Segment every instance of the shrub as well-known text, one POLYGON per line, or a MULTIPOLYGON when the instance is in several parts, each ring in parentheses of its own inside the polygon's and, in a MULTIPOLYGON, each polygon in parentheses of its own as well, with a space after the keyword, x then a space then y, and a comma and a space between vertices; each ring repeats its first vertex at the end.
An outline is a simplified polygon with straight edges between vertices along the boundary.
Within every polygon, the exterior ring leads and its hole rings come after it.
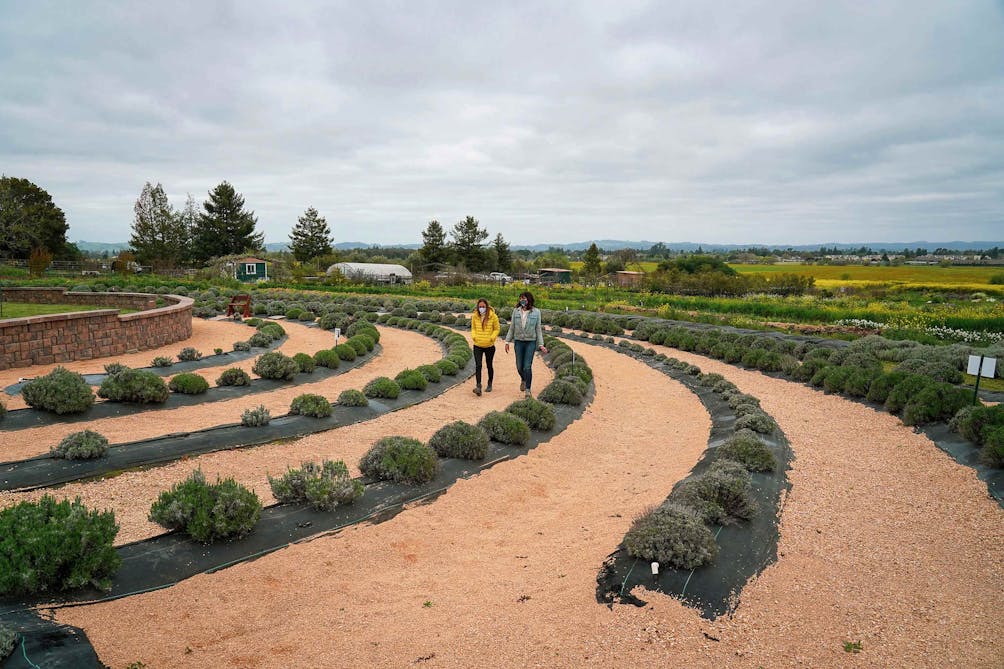
POLYGON ((347 343, 343 343, 334 347, 334 351, 340 360, 345 361, 354 361, 358 356, 356 350, 353 346, 347 343))
POLYGON ((1004 467, 1004 426, 989 429, 985 436, 983 446, 981 450, 980 458, 983 463, 989 466, 999 468, 1004 467))
POLYGON ((493 411, 483 417, 478 425, 485 430, 491 439, 504 444, 522 446, 528 442, 530 437, 530 428, 526 421, 520 417, 510 413, 493 411))
POLYGON ((174 485, 170 490, 162 492, 150 511, 150 520, 170 530, 182 530, 198 542, 209 543, 217 539, 243 536, 250 532, 259 519, 262 506, 256 494, 230 478, 209 484, 200 470, 195 470, 186 480, 174 485))
POLYGON ((277 323, 272 321, 267 321, 258 325, 256 328, 260 333, 266 335, 273 341, 278 340, 285 336, 286 333, 283 327, 277 323))
POLYGON ((111 511, 88 510, 78 498, 72 502, 67 500, 57 501, 47 494, 37 502, 23 501, 0 511, 0 565, 0 596, 16 595, 78 588, 90 585, 104 589, 109 587, 109 578, 119 567, 121 561, 112 544, 119 528, 111 511))
POLYGON ((737 420, 735 426, 736 430, 748 429, 763 434, 769 434, 773 432, 776 426, 772 418, 764 412, 760 411, 753 411, 740 416, 737 420))
POLYGON ((228 368, 223 371, 216 381, 216 386, 248 386, 251 382, 251 377, 247 372, 240 368, 228 368))
POLYGON ((114 402, 147 403, 162 403, 166 401, 169 395, 168 386, 160 376, 148 370, 140 370, 128 369, 105 378, 98 389, 98 396, 114 402))
POLYGON ((822 386, 826 392, 833 393, 842 393, 848 380, 854 372, 853 368, 840 366, 830 366, 822 369, 819 373, 823 375, 822 382, 822 386))
POLYGON ((920 425, 932 422, 944 421, 949 419, 970 402, 970 396, 969 392, 948 383, 934 383, 923 388, 907 402, 903 410, 902 422, 907 425, 920 425))
POLYGON ((394 378, 402 389, 415 390, 421 391, 427 388, 428 382, 425 376, 420 371, 411 369, 404 369, 394 378))
POLYGON ((341 346, 350 346, 354 351, 357 357, 364 355, 371 349, 367 348, 366 342, 357 336, 351 337, 341 346))
POLYGON ((653 561, 676 568, 690 570, 711 562, 718 555, 718 547, 710 530, 693 510, 675 503, 666 503, 636 519, 623 540, 628 554, 636 558, 653 561))
POLYGON ((535 398, 526 398, 512 403, 504 411, 519 417, 525 421, 531 429, 541 431, 551 431, 557 422, 553 408, 548 404, 535 398))
POLYGON ((989 432, 999 427, 1004 427, 1004 405, 998 405, 989 406, 968 406, 960 409, 950 423, 950 427, 970 441, 979 445, 983 445, 989 432))
POLYGON ((214 348, 214 355, 216 355, 218 356, 223 354, 223 349, 218 347, 214 348))
POLYGON ((271 418, 269 410, 263 405, 259 405, 258 407, 246 409, 242 412, 241 421, 242 425, 248 427, 258 427, 268 425, 271 418))
POLYGON ((164 356, 157 356, 151 361, 151 366, 161 368, 171 367, 173 365, 173 361, 170 357, 164 356))
POLYGON ((364 393, 355 389, 348 389, 341 392, 337 400, 337 403, 344 406, 355 407, 363 407, 368 406, 368 399, 364 393))
POLYGON ((375 348, 375 341, 371 336, 371 330, 367 330, 362 333, 355 335, 348 342, 355 342, 363 344, 365 350, 363 353, 371 351, 375 348))
POLYGON ((238 341, 234 342, 232 347, 234 351, 239 352, 246 352, 251 350, 251 345, 249 341, 238 341))
POLYGON ((439 463, 435 452, 428 446, 417 440, 401 436, 389 436, 378 440, 363 457, 359 464, 360 471, 369 478, 379 480, 389 480, 402 483, 415 484, 425 483, 433 479, 438 471, 439 463))
POLYGON ((556 379, 547 385, 539 395, 540 400, 554 404, 563 404, 575 406, 581 405, 583 401, 583 397, 578 387, 569 381, 560 379, 556 379))
POLYGON ((99 433, 91 430, 85 430, 69 434, 63 438, 58 445, 49 452, 52 457, 72 460, 100 458, 107 452, 109 440, 99 433))
POLYGON ((869 387, 868 393, 865 398, 870 401, 884 404, 887 399, 889 394, 895 386, 907 377, 907 373, 894 371, 882 374, 874 379, 869 387))
POLYGON ((333 511, 338 505, 352 503, 364 493, 364 487, 362 483, 351 478, 344 462, 324 460, 320 465, 313 462, 303 462, 300 469, 290 469, 282 476, 274 479, 269 476, 268 480, 274 496, 280 503, 306 503, 320 511, 333 511))
POLYGON ((303 373, 313 373, 316 367, 316 363, 314 359, 310 354, 302 353, 297 353, 292 356, 293 359, 296 363, 300 372, 303 373))
POLYGON ((401 389, 397 382, 387 377, 377 377, 365 385, 363 392, 366 397, 371 398, 396 399, 399 395, 401 389))
POLYGON ((314 353, 313 360, 315 365, 332 369, 337 369, 341 362, 336 352, 331 349, 323 349, 314 353))
POLYGON ((441 359, 434 364, 440 371, 442 375, 456 376, 460 369, 456 363, 448 359, 441 359))
POLYGON ((54 370, 43 376, 28 382, 22 388, 22 395, 26 403, 33 408, 50 411, 61 415, 65 414, 82 413, 94 404, 94 393, 81 375, 58 365, 54 370))
POLYGON ((481 427, 461 421, 457 421, 441 427, 432 437, 429 442, 429 446, 441 457, 459 458, 473 460, 482 460, 487 454, 490 441, 487 433, 481 427))
POLYGON ((749 520, 755 511, 755 503, 751 494, 751 481, 749 473, 738 463, 726 461, 717 461, 713 467, 703 474, 687 479, 680 483, 670 496, 670 500, 693 509, 705 522, 724 525, 739 520, 749 520))
POLYGON ((177 355, 179 361, 197 361, 204 357, 202 353, 193 347, 185 347, 177 355))
POLYGON ((416 371, 420 372, 430 383, 439 383, 442 377, 442 373, 437 366, 426 364, 427 365, 422 365, 416 368, 416 371))
POLYGON ((915 395, 925 388, 936 383, 927 377, 909 374, 895 385, 889 393, 884 404, 886 410, 891 413, 899 413, 913 397, 915 395))
POLYGON ((296 362, 291 358, 278 351, 269 351, 258 357, 253 366, 252 371, 261 378, 281 380, 291 380, 299 372, 298 367, 296 362))
POLYGON ((20 634, 13 629, 0 623, 0 661, 6 659, 13 651, 20 639, 20 634))
POLYGON ((869 368, 853 367, 844 384, 843 392, 849 396, 862 398, 867 396, 872 383, 881 373, 880 369, 869 368))
POLYGON ((201 394, 207 392, 209 385, 207 380, 199 374, 191 373, 182 373, 174 376, 167 385, 172 392, 191 395, 201 394))
POLYGON ((107 375, 115 374, 128 368, 127 366, 121 363, 115 362, 104 364, 104 370, 107 375))
POLYGON ((585 364, 580 362, 567 364, 557 369, 557 377, 564 379, 570 377, 575 377, 580 379, 587 384, 592 380, 593 376, 592 370, 585 364))
POLYGON ((741 464, 749 471, 754 472, 776 471, 777 463, 775 456, 763 441, 751 430, 746 429, 738 431, 724 442, 717 450, 720 458, 732 460, 741 464))
POLYGON ((274 340, 272 337, 264 332, 259 331, 253 334, 248 341, 251 347, 266 348, 270 346, 274 340))
POLYGON ((289 413, 295 415, 302 415, 320 418, 331 416, 332 411, 332 406, 325 397, 317 394, 305 393, 294 398, 291 404, 289 413))
POLYGON ((284 315, 289 320, 297 320, 300 316, 302 312, 300 308, 292 307, 287 309, 284 315))

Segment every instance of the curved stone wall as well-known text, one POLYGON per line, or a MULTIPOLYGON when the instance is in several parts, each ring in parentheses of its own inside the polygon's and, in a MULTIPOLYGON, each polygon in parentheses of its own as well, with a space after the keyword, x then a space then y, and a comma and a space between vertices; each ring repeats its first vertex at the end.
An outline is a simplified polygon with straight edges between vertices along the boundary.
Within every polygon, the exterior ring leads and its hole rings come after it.
POLYGON ((111 356, 151 349, 190 338, 192 333, 192 311, 194 302, 191 298, 175 295, 154 295, 138 293, 108 293, 72 292, 59 288, 3 288, 4 301, 58 304, 83 304, 113 307, 107 309, 0 320, 0 369, 46 364, 111 356), (119 314, 117 309, 139 309, 135 313, 119 314), (156 307, 158 297, 168 304, 156 307))

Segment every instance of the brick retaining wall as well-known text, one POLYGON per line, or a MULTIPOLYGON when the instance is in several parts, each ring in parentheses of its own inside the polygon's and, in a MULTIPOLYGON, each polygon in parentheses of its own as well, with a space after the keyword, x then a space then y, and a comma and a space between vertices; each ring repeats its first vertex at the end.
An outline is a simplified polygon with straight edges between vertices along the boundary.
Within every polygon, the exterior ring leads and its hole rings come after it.
POLYGON ((114 309, 57 314, 0 320, 0 370, 10 368, 104 357, 151 349, 190 338, 192 333, 192 310, 194 301, 188 297, 173 295, 160 296, 137 293, 73 293, 53 288, 4 288, 4 300, 19 302, 98 305, 141 310, 133 313, 120 314, 114 309), (156 308, 158 296, 169 304, 156 308))

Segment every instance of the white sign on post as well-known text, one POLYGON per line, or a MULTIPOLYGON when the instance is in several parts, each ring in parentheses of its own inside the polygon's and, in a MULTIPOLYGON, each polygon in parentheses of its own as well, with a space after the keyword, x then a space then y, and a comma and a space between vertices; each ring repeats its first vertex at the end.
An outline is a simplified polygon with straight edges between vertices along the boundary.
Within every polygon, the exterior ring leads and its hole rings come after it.
POLYGON ((337 346, 340 338, 341 330, 339 327, 334 328, 335 345, 337 346))
POLYGON ((985 378, 994 378, 996 367, 996 358, 987 357, 975 355, 969 355, 968 362, 967 373, 974 376, 981 376, 985 378))

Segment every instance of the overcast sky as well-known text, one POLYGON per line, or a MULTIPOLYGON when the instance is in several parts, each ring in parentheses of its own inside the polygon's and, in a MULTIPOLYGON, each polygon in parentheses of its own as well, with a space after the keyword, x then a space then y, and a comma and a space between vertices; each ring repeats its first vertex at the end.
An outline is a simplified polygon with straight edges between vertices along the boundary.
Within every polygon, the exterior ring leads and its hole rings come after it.
POLYGON ((128 241, 134 203, 146 181, 160 182, 178 208, 190 192, 200 205, 214 185, 228 179, 244 196, 268 242, 285 242, 298 216, 310 205, 326 217, 336 241, 416 243, 429 219, 448 227, 468 214, 514 244, 614 239, 768 244, 873 241, 1004 239, 1004 2, 966 0, 698 2, 291 2, 53 2, 0 0, 0 172, 34 181, 66 212, 71 241, 128 241))

